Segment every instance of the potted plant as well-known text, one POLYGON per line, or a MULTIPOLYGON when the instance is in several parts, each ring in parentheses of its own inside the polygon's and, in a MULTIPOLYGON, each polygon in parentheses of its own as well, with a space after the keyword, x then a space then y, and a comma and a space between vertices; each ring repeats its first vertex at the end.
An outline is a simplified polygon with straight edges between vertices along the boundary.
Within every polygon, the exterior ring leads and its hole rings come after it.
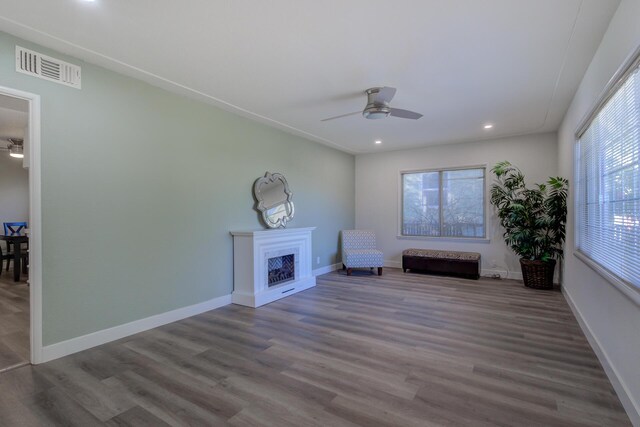
POLYGON ((534 188, 526 188, 524 176, 520 170, 505 160, 495 165, 492 170, 496 177, 496 181, 491 187, 491 203, 496 209, 501 225, 505 230, 503 236, 507 244, 519 256, 525 286, 540 289, 552 289, 556 259, 562 259, 565 234, 567 207, 568 180, 560 177, 550 177, 546 184, 535 184, 534 188))

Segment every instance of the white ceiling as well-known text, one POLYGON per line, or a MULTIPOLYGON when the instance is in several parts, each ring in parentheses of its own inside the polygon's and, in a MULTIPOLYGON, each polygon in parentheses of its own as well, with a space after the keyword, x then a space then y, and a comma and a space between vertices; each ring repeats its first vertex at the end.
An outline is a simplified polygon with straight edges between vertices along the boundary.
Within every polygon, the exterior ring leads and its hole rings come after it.
POLYGON ((166 0, 19 0, 0 0, 0 29, 171 90, 193 96, 235 112, 353 153, 390 150, 556 130, 620 0, 315 0, 191 0, 187 2, 166 0), (393 86, 399 90, 391 106, 421 112, 425 117, 416 121, 399 119, 367 120, 358 115, 323 123, 322 118, 363 109, 365 102, 364 89, 375 86, 393 86), (496 125, 489 132, 482 127, 488 121, 496 125), (383 139, 383 144, 375 146, 374 139, 383 139))

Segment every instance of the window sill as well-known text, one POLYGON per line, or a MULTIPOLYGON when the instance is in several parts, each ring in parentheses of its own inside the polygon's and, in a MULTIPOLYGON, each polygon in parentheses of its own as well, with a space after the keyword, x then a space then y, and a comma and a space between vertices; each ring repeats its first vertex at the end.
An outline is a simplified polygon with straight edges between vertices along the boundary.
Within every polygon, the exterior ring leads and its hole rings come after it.
POLYGON ((492 240, 485 238, 476 238, 454 237, 437 237, 419 236, 397 235, 397 239, 404 240, 420 240, 425 241, 446 242, 469 243, 490 243, 492 240))
POLYGON ((617 289, 627 297, 633 301, 636 305, 640 306, 640 289, 622 280, 610 272, 587 256, 579 251, 575 251, 573 255, 585 264, 617 289))

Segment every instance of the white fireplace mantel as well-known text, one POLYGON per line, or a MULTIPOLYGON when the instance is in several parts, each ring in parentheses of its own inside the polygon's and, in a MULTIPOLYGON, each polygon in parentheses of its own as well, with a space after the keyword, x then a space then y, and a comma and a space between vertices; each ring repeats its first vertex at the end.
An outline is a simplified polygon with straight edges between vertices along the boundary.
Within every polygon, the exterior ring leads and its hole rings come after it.
POLYGON ((315 286, 316 282, 312 272, 312 232, 317 227, 307 227, 303 228, 295 228, 249 231, 234 231, 230 232, 234 240, 234 289, 231 302, 255 308, 315 286), (294 276, 292 280, 269 287, 268 280, 268 259, 290 254, 294 254, 294 276))

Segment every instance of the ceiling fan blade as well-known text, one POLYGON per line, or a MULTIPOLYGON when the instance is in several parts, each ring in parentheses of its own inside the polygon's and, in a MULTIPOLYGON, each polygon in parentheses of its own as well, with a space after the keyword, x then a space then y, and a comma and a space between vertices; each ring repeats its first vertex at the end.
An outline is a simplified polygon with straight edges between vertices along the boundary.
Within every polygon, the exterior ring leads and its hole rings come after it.
POLYGON ((407 110, 394 108, 390 108, 390 115, 396 117, 409 119, 413 119, 415 120, 421 118, 423 115, 419 113, 407 110))
POLYGON ((362 111, 357 111, 355 112, 349 113, 332 117, 320 120, 323 122, 332 120, 345 117, 354 115, 358 114, 362 114, 362 111))
POLYGON ((396 88, 390 87, 382 87, 379 91, 375 96, 374 102, 377 103, 388 103, 392 100, 395 95, 396 91, 396 88))

